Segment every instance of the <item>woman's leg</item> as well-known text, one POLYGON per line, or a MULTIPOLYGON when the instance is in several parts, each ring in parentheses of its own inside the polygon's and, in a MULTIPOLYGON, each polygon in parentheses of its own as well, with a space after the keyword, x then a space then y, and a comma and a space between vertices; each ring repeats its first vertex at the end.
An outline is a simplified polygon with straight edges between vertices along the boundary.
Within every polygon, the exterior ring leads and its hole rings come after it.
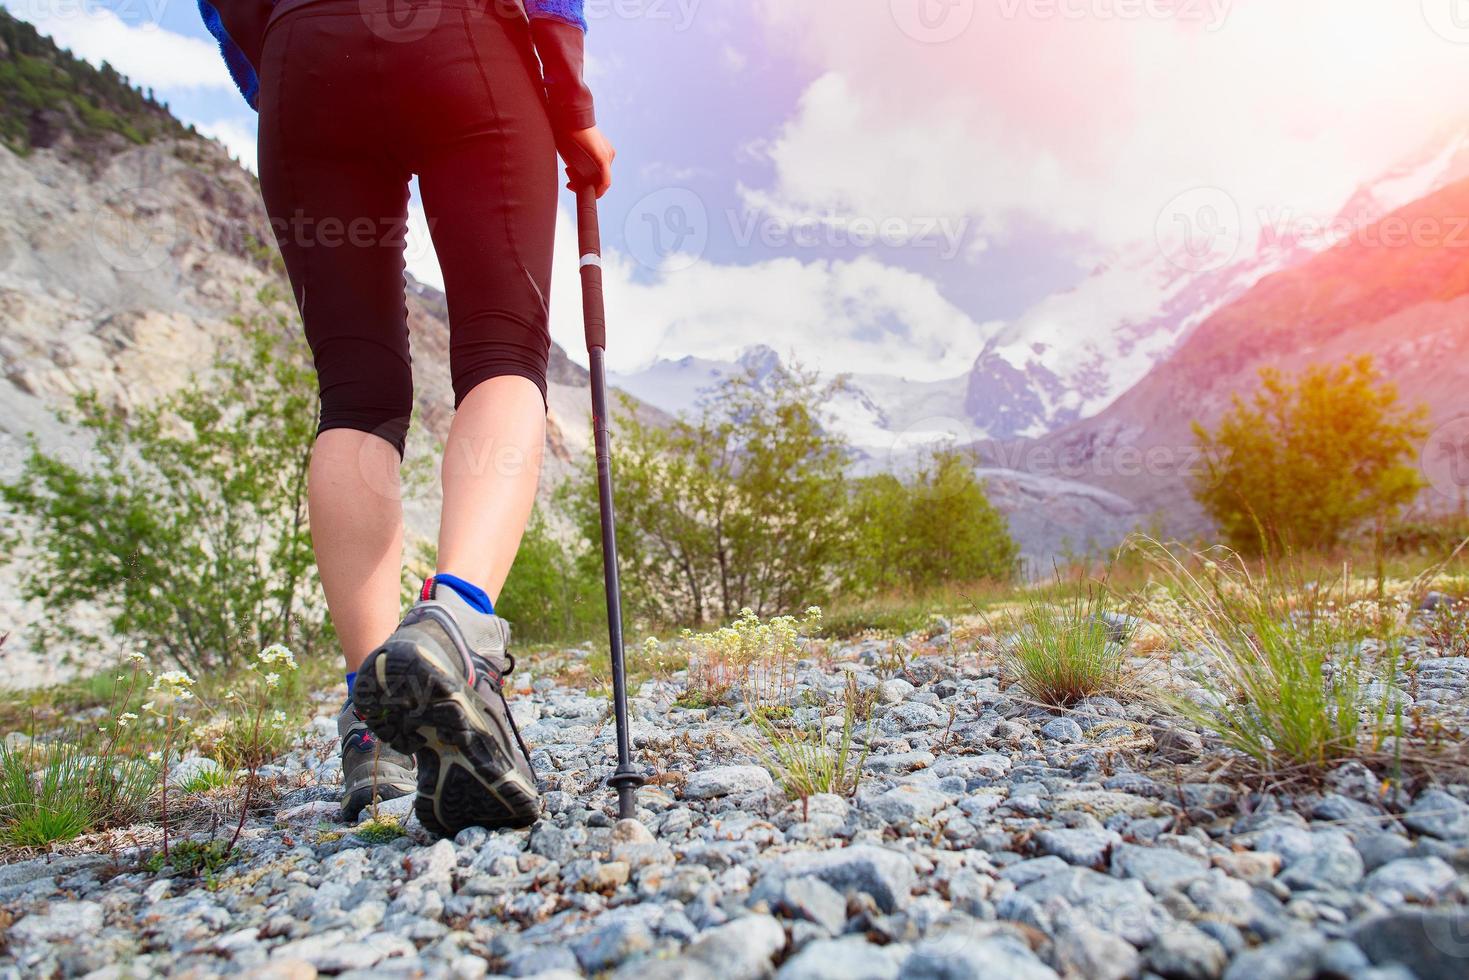
POLYGON ((266 35, 261 77, 259 167, 263 195, 313 355, 321 392, 320 428, 309 473, 309 509, 312 537, 327 603, 350 673, 393 631, 401 614, 400 566, 403 534, 398 469, 412 407, 412 385, 403 277, 409 170, 387 151, 398 143, 374 103, 359 94, 374 90, 371 53, 376 42, 353 7, 350 12, 331 16, 284 15, 266 35))
POLYGON ((509 572, 534 503, 545 437, 545 408, 541 392, 535 383, 521 376, 495 376, 475 386, 461 402, 451 427, 442 462, 443 504, 439 536, 437 570, 477 584, 496 601, 509 572))
POLYGON ((310 527, 322 585, 344 656, 347 673, 355 673, 365 658, 396 628, 400 616, 403 521, 399 487, 399 457, 397 447, 375 435, 354 429, 340 428, 320 432, 313 451, 309 476, 310 527))

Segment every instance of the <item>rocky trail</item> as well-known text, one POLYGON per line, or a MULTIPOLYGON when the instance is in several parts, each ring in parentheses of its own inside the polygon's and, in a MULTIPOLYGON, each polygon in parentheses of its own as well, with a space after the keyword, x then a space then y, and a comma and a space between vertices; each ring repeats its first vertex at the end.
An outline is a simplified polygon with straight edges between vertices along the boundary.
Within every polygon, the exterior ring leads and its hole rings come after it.
MULTIPOLYGON (((430 840, 402 800, 380 808, 402 818, 402 832, 384 832, 385 813, 363 828, 338 825, 334 703, 324 694, 307 737, 267 772, 282 792, 243 832, 244 856, 210 877, 162 877, 141 867, 159 832, 148 826, 0 868, 0 978, 67 976, 450 977, 510 976, 850 980, 854 978, 1107 978, 1436 980, 1469 974, 1469 785, 1448 783, 1392 792, 1359 762, 1339 766, 1319 788, 1265 792, 1199 776, 1209 746, 1146 703, 1096 697, 1067 712, 1034 708, 1001 680, 996 666, 943 651, 942 635, 894 670, 889 639, 845 643, 797 666, 794 694, 863 689, 874 705, 860 785, 853 796, 787 800, 754 748, 742 709, 676 707, 677 680, 646 681, 633 699, 635 745, 656 779, 640 793, 640 822, 616 822, 603 781, 613 766, 613 733, 608 702, 544 677, 522 678, 514 704, 541 780, 545 818, 529 832, 465 831, 453 840, 430 840)), ((1423 653, 1413 672, 1418 707, 1462 726, 1469 659, 1423 653)))

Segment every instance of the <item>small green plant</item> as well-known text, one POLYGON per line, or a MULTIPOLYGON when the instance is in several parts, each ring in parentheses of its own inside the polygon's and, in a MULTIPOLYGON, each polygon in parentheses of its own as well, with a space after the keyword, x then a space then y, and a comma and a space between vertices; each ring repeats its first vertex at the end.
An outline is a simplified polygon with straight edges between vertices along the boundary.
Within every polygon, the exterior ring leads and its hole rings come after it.
POLYGON ((227 842, 220 840, 197 841, 186 839, 175 843, 167 853, 160 851, 151 856, 145 865, 153 874, 161 874, 166 871, 179 876, 211 879, 228 864, 232 855, 232 848, 227 842))
POLYGON ((374 812, 372 818, 356 827, 353 832, 356 837, 371 845, 380 845, 388 843, 406 835, 406 832, 396 817, 374 812))
POLYGON ((263 649, 247 665, 249 687, 243 692, 231 692, 228 699, 247 712, 248 730, 237 748, 239 760, 246 771, 244 792, 235 829, 226 848, 226 854, 232 851, 243 829, 251 803, 260 785, 259 768, 276 755, 287 730, 287 718, 283 711, 271 709, 273 693, 283 684, 283 676, 293 675, 299 668, 294 656, 284 645, 275 644, 263 649))
POLYGON ((675 645, 687 664, 686 696, 708 705, 725 703, 735 691, 750 705, 767 707, 779 704, 793 681, 794 667, 804 641, 820 630, 822 610, 813 605, 800 620, 790 616, 778 616, 764 621, 748 608, 731 625, 706 633, 694 633, 686 629, 675 645))
POLYGON ((1002 649, 1002 664, 1006 675, 1015 679, 1032 699, 1049 706, 1067 707, 1088 697, 1121 691, 1127 678, 1127 658, 1123 648, 1111 642, 1102 614, 1105 610, 1105 594, 1098 586, 1057 598, 1047 598, 1035 593, 1027 596, 1019 620, 1019 627, 1008 646, 1002 649))
POLYGON ((849 675, 841 706, 840 733, 827 733, 828 711, 823 708, 814 723, 804 728, 786 723, 789 715, 772 717, 767 708, 752 707, 750 715, 764 742, 755 746, 757 754, 790 799, 801 800, 804 819, 809 819, 809 800, 812 795, 824 793, 849 795, 856 790, 867 753, 865 736, 861 752, 854 752, 855 735, 859 725, 870 725, 870 702, 866 705, 854 678, 849 675))
POLYGON ((1460 657, 1469 656, 1469 599, 1460 599, 1456 601, 1442 601, 1422 616, 1422 629, 1430 643, 1441 657, 1460 657))
POLYGON ((887 679, 899 678, 907 674, 912 652, 911 646, 905 639, 896 639, 887 646, 879 655, 876 671, 879 675, 887 679))
POLYGON ((169 763, 179 739, 191 723, 190 718, 179 710, 183 705, 194 700, 193 680, 185 671, 173 670, 154 675, 148 690, 149 700, 142 707, 162 730, 162 747, 156 754, 159 763, 160 781, 160 806, 163 837, 162 848, 162 859, 168 861, 170 841, 169 808, 169 763))
POLYGON ((1401 706, 1389 695, 1399 660, 1398 641, 1386 624, 1380 603, 1369 594, 1356 594, 1349 568, 1341 571, 1338 578, 1310 577, 1286 560, 1272 561, 1257 575, 1238 554, 1220 548, 1185 559, 1153 541, 1143 544, 1169 584, 1181 612, 1166 625, 1175 646, 1200 657, 1193 679, 1208 694, 1208 705, 1181 698, 1172 699, 1178 712, 1229 747, 1247 755, 1269 771, 1319 772, 1337 761, 1378 749, 1400 726, 1401 706))
POLYGON ((697 689, 692 689, 680 693, 674 702, 675 706, 686 709, 702 710, 712 707, 722 702, 722 700, 713 700, 708 692, 697 689))

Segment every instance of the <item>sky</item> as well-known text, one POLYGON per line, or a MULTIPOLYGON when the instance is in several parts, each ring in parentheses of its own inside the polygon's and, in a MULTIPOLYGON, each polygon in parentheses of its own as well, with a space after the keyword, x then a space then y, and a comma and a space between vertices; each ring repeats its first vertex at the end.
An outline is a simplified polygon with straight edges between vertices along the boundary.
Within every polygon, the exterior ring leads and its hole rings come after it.
MULTIPOLYGON (((1048 298, 1074 287, 1098 267, 1145 247, 1167 254, 1179 229, 1209 229, 1221 210, 1229 216, 1231 241, 1253 242, 1265 221, 1329 219, 1358 186, 1464 125, 1459 94, 1469 90, 1469 0, 588 0, 590 77, 600 122, 619 150, 614 187, 602 204, 613 368, 629 372, 659 357, 732 357, 748 345, 764 343, 824 371, 876 371, 926 381, 964 373, 987 341, 1048 298)), ((107 61, 254 167, 256 117, 233 88, 190 0, 0 0, 90 62, 107 61)), ((564 201, 553 299, 553 336, 576 357, 582 346, 569 201, 564 201)), ((408 267, 425 282, 441 283, 417 196, 408 267)))

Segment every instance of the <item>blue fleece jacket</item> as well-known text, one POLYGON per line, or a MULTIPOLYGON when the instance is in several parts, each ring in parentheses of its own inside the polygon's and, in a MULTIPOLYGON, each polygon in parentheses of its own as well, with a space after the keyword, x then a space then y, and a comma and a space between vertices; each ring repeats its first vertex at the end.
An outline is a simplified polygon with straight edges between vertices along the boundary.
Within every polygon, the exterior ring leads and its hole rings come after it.
MULTIPOLYGON (((255 69, 238 44, 230 37, 216 8, 209 0, 197 0, 205 26, 217 41, 229 72, 250 107, 258 109, 259 80, 255 69)), ((530 19, 543 18, 562 21, 586 31, 588 26, 584 14, 584 0, 522 0, 530 19)))

